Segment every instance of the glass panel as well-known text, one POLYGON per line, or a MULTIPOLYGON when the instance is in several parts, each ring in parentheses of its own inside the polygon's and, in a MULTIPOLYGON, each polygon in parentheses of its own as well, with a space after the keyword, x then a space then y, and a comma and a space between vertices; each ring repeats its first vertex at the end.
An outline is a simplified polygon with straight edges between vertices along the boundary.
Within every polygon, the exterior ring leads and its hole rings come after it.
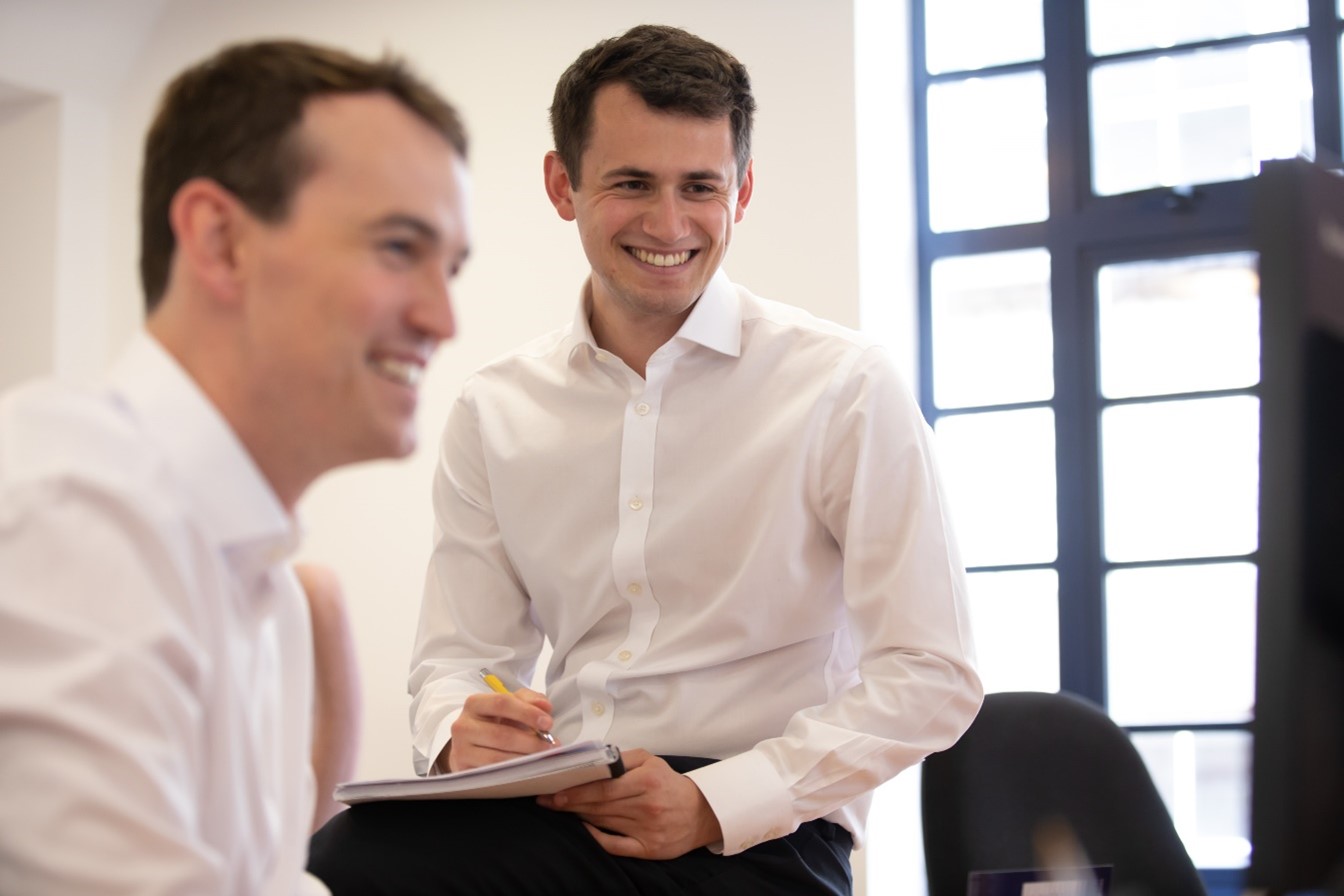
POLYGON ((1054 570, 995 571, 968 575, 970 615, 979 671, 987 692, 1027 690, 1053 692, 1060 687, 1059 653, 1058 576, 1054 570))
POLYGON ((953 518, 964 563, 967 567, 1052 562, 1057 553, 1054 423, 1053 411, 1043 408, 941 417, 936 424, 939 458, 954 514, 953 518))
POLYGON ((1249 387, 1259 380, 1259 288, 1255 253, 1239 253, 1106 265, 1098 271, 1098 287, 1101 393, 1112 398, 1249 387))
POLYGON ((946 258, 935 261, 930 269, 934 403, 943 408, 1045 400, 1053 396, 1053 352, 1050 295, 1050 256, 1045 249, 946 258))
POLYGON ((1247 35, 1266 34, 1308 25, 1307 0, 1180 0, 1089 0, 1087 11, 1088 40, 1090 53, 1097 56, 1134 50, 1171 47, 1182 43, 1247 35))
POLYGON ((928 150, 930 225, 936 233, 1045 220, 1048 215, 1045 84, 1041 71, 1023 73, 985 78, 974 78, 931 85, 928 90, 928 150))
POLYGON ((931 75, 951 71, 973 70, 995 65, 1040 60, 1043 56, 1042 0, 926 0, 924 5, 926 41, 926 68, 931 75))
POLYGON ((1254 692, 1256 569, 1253 564, 1240 562, 1114 570, 1105 577, 1108 706, 1111 716, 1123 725, 1244 722, 1251 718, 1254 692))
POLYGON ((1108 408, 1102 414, 1102 481, 1106 558, 1116 562, 1247 554, 1257 547, 1259 431, 1258 399, 1248 396, 1127 405, 1108 408))
POLYGON ((1250 851, 1249 828, 1251 753, 1251 736, 1243 731, 1181 731, 1157 733, 1135 733, 1132 738, 1171 814, 1174 823, 1197 867, 1206 868, 1241 868, 1248 864, 1250 851))
POLYGON ((1241 179, 1256 174, 1259 160, 1314 154, 1312 91, 1306 41, 1294 39, 1234 48, 1176 53, 1162 57, 1096 66, 1091 77, 1094 191, 1103 196, 1160 186, 1185 185, 1241 179))

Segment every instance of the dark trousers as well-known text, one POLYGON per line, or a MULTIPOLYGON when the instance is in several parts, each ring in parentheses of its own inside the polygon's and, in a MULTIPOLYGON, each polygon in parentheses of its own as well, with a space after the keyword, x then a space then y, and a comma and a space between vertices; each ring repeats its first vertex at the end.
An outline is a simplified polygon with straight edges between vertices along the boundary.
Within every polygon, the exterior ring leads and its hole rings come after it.
MULTIPOLYGON (((453 896, 617 896, 691 894, 750 896, 757 894, 848 896, 852 890, 849 831, 824 819, 809 822, 790 835, 727 857, 700 848, 674 860, 654 861, 616 857, 604 852, 573 814, 540 808, 533 798, 499 800, 388 801, 359 804, 335 816, 311 839, 309 869, 338 896, 453 896)), ((681 757, 664 757, 683 773, 708 761, 681 757)))

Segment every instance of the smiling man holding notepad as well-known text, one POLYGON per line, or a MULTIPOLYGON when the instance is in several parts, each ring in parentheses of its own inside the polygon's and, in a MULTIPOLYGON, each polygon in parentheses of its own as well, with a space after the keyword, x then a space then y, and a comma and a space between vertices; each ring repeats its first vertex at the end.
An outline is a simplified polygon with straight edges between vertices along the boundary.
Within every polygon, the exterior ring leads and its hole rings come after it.
MULTIPOLYGON (((412 732, 416 771, 465 771, 551 749, 536 733, 620 746, 625 774, 525 800, 374 801, 344 812, 314 837, 312 869, 337 893, 848 894, 850 849, 861 840, 871 789, 959 738, 978 710, 983 690, 971 664, 964 581, 932 460, 928 429, 886 349, 857 333, 755 295, 730 281, 720 266, 755 189, 750 142, 754 103, 745 67, 721 49, 679 29, 643 25, 582 53, 557 84, 551 115, 556 147, 545 159, 546 192, 561 218, 575 222, 591 269, 571 324, 479 370, 466 384, 446 423, 433 490, 437 530, 412 664, 412 732), (553 645, 544 694, 514 684, 532 680, 546 639, 553 645), (484 664, 513 689, 490 691, 479 677, 484 664)), ((825 158, 797 193, 827 188, 825 158)))

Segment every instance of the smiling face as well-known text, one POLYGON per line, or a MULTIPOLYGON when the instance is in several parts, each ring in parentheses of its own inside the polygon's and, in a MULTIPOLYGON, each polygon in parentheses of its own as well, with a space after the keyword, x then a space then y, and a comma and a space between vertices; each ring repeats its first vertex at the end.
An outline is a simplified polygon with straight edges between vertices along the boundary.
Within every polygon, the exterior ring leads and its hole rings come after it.
POLYGON ((723 261, 735 223, 741 220, 753 186, 750 163, 739 181, 729 118, 705 119, 651 109, 630 87, 616 82, 600 88, 594 98, 591 133, 584 152, 577 187, 554 152, 546 158, 547 192, 561 217, 577 222, 583 248, 592 268, 593 330, 601 342, 603 332, 657 334, 659 343, 674 334, 723 261))
POLYGON ((263 463, 276 457, 298 480, 356 460, 407 455, 416 445, 414 418, 419 381, 436 346, 455 332, 449 288, 468 252, 467 177, 463 158, 436 132, 386 93, 321 96, 306 105, 300 134, 315 166, 298 188, 285 219, 273 225, 247 216, 236 250, 245 320, 242 330, 244 414, 240 434, 263 463))

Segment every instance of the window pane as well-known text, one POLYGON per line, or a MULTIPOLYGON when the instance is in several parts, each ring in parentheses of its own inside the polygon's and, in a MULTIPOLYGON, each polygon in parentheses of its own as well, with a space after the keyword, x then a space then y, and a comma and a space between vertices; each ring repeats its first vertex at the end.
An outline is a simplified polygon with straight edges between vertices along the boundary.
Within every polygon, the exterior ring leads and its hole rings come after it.
POLYGON ((1115 406, 1102 411, 1102 478, 1105 555, 1115 562, 1246 554, 1256 550, 1257 539, 1259 431, 1258 399, 1246 396, 1115 406))
POLYGON ((937 233, 1045 220, 1048 214, 1045 85, 1041 71, 932 84, 928 90, 928 150, 930 226, 937 233))
POLYGON ((1099 269, 1098 282, 1101 390, 1108 397, 1133 397, 1253 386, 1259 380, 1259 290, 1255 253, 1238 253, 1108 265, 1099 269))
POLYGON ((1042 0, 925 0, 926 68, 932 74, 953 71, 978 69, 993 65, 1040 60, 1043 54, 1042 0))
POLYGON ((1122 725, 1243 722, 1250 720, 1254 693, 1256 571, 1253 564, 1240 562, 1114 570, 1105 577, 1108 708, 1113 718, 1122 725))
POLYGON ((1242 179, 1257 173, 1259 160, 1314 154, 1312 91, 1306 42, 1295 39, 1234 48, 1175 53, 1157 58, 1096 66, 1091 77, 1094 190, 1102 196, 1166 185, 1172 186, 1242 179))
POLYGON ((1027 690, 1051 692, 1059 690, 1058 576, 1054 570, 1023 570, 976 573, 968 575, 970 613, 978 669, 987 692, 1027 690))
POLYGON ((1054 418, 1049 408, 1014 411, 969 414, 939 418, 936 425, 940 464, 953 508, 954 522, 964 561, 968 567, 1051 562, 1057 555, 1054 418))
POLYGON ((932 263, 930 278, 933 357, 934 403, 943 408, 1045 400, 1053 396, 1053 357, 1050 297, 1050 257, 1045 249, 945 258, 932 263))
POLYGON ((1306 26, 1308 22, 1307 0, 1243 0, 1236 2, 1220 0, 1088 0, 1087 15, 1089 49, 1094 56, 1136 50, 1169 47, 1188 42, 1248 35, 1264 34, 1306 26))
POLYGON ((1251 736, 1242 731, 1181 731, 1166 733, 1135 733, 1132 738, 1171 814, 1176 827, 1198 868, 1241 868, 1248 864, 1250 851, 1249 830, 1251 736))

